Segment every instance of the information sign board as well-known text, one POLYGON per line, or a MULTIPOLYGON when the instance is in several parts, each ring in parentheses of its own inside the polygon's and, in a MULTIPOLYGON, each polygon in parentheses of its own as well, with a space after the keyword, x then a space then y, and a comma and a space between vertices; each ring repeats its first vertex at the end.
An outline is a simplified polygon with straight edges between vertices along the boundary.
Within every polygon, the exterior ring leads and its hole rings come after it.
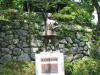
POLYGON ((36 75, 64 75, 64 58, 63 53, 57 52, 43 52, 39 54, 37 54, 35 55, 36 63, 35 62, 36 66, 36 75))

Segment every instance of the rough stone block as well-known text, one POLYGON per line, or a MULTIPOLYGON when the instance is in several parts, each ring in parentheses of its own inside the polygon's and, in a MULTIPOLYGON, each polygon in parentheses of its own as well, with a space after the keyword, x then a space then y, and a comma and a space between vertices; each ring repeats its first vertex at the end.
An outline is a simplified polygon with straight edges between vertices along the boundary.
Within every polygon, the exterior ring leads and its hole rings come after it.
POLYGON ((18 57, 18 60, 29 61, 31 60, 28 54, 24 53, 18 57))
POLYGON ((4 63, 8 61, 12 60, 11 54, 10 56, 9 54, 4 56, 0 59, 0 63, 4 63))

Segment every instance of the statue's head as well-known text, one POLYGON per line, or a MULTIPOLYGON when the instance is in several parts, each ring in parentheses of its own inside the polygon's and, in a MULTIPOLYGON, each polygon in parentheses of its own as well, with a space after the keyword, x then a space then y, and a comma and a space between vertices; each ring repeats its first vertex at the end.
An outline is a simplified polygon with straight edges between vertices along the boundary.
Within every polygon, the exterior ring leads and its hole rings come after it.
POLYGON ((47 17, 50 18, 52 18, 52 13, 48 13, 47 17))

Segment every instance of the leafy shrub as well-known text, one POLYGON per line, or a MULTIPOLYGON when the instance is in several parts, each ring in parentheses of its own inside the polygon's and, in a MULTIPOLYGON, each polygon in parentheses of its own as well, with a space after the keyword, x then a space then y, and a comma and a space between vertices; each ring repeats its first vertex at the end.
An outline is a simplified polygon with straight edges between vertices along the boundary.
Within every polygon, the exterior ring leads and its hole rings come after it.
POLYGON ((33 63, 28 62, 24 61, 17 61, 13 60, 15 61, 10 61, 5 64, 4 65, 0 67, 0 75, 34 75, 35 73, 35 68, 33 64, 33 63))
POLYGON ((100 60, 90 59, 86 60, 80 60, 76 63, 73 65, 73 71, 72 75, 100 75, 100 60))
POLYGON ((66 61, 64 62, 65 74, 66 75, 72 75, 73 67, 74 66, 70 63, 66 61))
POLYGON ((92 53, 90 53, 92 58, 99 59, 100 59, 100 43, 94 43, 92 46, 92 48, 90 52, 92 53))

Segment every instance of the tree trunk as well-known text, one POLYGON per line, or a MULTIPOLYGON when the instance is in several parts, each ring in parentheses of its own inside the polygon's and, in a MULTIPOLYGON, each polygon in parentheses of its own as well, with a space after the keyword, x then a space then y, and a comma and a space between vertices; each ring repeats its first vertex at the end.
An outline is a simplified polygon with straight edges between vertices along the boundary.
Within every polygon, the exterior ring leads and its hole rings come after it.
POLYGON ((96 8, 98 17, 98 22, 96 28, 96 32, 95 32, 97 37, 98 36, 100 35, 99 33, 100 29, 100 6, 98 2, 98 0, 94 0, 92 1, 95 8, 96 8))
POLYGON ((96 28, 96 36, 100 36, 99 31, 100 33, 100 12, 96 13, 98 14, 98 22, 96 28))

